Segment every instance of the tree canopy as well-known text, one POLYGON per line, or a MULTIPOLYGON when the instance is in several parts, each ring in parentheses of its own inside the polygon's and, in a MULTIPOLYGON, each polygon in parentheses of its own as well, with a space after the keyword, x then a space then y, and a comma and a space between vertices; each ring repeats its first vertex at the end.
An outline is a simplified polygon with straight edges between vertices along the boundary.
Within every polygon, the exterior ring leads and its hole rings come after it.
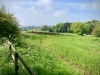
POLYGON ((49 26, 45 25, 44 24, 41 28, 41 30, 45 31, 48 30, 49 30, 49 26))
POLYGON ((92 33, 93 29, 93 25, 92 24, 88 22, 84 23, 80 22, 74 22, 76 23, 72 23, 71 26, 71 30, 75 33, 80 34, 78 35, 88 34, 92 33))
POLYGON ((70 23, 68 22, 64 23, 60 23, 56 24, 57 25, 53 27, 53 31, 58 32, 67 32, 69 27, 70 27, 70 23))
POLYGON ((97 37, 100 37, 100 22, 97 22, 93 30, 92 34, 97 37))
POLYGON ((71 24, 71 29, 73 32, 78 34, 81 35, 86 32, 85 28, 84 27, 84 23, 80 22, 76 22, 71 24))
POLYGON ((2 6, 0 9, 0 38, 5 37, 10 40, 12 40, 19 36, 20 32, 19 23, 17 19, 14 15, 14 14, 7 11, 5 6, 2 6))
POLYGON ((75 22, 71 23, 67 22, 63 23, 62 22, 57 24, 54 26, 50 27, 46 25, 42 26, 41 29, 42 30, 48 30, 50 32, 59 32, 63 33, 64 32, 68 32, 75 33, 80 35, 87 34, 85 35, 93 34, 95 37, 97 35, 98 37, 99 33, 99 28, 98 28, 100 25, 100 21, 94 19, 94 20, 89 21, 85 22, 75 22))

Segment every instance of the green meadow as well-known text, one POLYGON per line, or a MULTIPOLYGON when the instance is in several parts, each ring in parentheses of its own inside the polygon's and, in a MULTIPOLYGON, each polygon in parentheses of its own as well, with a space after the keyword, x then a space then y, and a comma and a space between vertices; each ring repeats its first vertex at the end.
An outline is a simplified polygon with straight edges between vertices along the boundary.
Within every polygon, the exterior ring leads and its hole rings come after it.
MULTIPOLYGON (((35 72, 38 75, 100 75, 100 38, 98 38, 91 36, 82 36, 70 34, 64 33, 66 34, 58 35, 45 35, 35 34, 23 33, 20 39, 14 43, 14 45, 16 49, 23 58, 28 64, 35 72)), ((0 75, 14 75, 14 66, 13 61, 10 56, 9 53, 9 51, 6 44, 4 42, 3 46, 1 42, 0 44, 0 75)), ((25 69, 22 65, 20 62, 20 64, 25 74, 26 75, 28 75, 27 71, 25 69)))

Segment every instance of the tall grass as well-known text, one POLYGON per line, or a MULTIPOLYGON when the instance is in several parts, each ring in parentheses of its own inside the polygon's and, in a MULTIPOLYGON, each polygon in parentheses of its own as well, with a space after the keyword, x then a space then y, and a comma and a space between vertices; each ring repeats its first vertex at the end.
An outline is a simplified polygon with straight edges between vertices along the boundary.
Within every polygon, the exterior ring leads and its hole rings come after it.
POLYGON ((42 40, 46 39, 47 37, 48 39, 48 36, 40 35, 31 35, 25 34, 23 38, 26 37, 23 41, 22 39, 22 45, 23 43, 22 47, 19 47, 17 44, 16 47, 18 51, 31 67, 32 68, 34 69, 37 75, 74 75, 72 74, 76 75, 80 75, 81 73, 78 71, 74 69, 72 69, 74 68, 68 65, 59 58, 58 56, 51 52, 47 49, 42 46, 42 40))
POLYGON ((43 43, 49 46, 49 48, 50 48, 60 55, 64 57, 68 60, 69 60, 69 63, 71 63, 76 66, 80 68, 78 69, 85 71, 82 73, 89 75, 99 75, 100 73, 100 45, 99 47, 100 43, 100 38, 88 37, 84 37, 76 36, 78 37, 66 36, 60 36, 56 38, 51 38, 50 40, 50 38, 47 40, 42 41, 45 42, 43 43))
MULTIPOLYGON (((43 35, 31 34, 23 33, 21 38, 20 39, 22 40, 17 39, 17 41, 13 43, 15 44, 16 49, 19 53, 33 70, 35 71, 37 75, 100 75, 100 42, 100 38, 90 37, 86 37, 74 35, 69 35, 71 34, 65 35, 43 35)), ((9 52, 5 46, 2 46, 0 43, 0 74, 3 75, 13 75, 14 73, 14 64, 11 62, 13 62, 9 56, 9 52)), ((28 75, 28 74, 25 69, 22 65, 20 62, 20 64, 25 74, 28 75)))

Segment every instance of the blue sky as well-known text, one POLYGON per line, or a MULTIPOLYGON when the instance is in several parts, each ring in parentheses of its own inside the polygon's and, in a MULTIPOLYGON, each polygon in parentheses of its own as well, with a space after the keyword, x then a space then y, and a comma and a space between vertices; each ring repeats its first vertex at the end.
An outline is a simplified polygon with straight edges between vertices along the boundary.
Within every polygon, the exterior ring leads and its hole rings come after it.
POLYGON ((57 23, 64 22, 76 22, 80 21, 84 22, 89 21, 94 19, 99 20, 100 20, 100 0, 0 0, 0 8, 3 5, 7 6, 5 7, 10 11, 8 12, 14 13, 17 18, 19 21, 21 26, 25 26, 36 25, 34 26, 43 25, 56 25, 57 23))

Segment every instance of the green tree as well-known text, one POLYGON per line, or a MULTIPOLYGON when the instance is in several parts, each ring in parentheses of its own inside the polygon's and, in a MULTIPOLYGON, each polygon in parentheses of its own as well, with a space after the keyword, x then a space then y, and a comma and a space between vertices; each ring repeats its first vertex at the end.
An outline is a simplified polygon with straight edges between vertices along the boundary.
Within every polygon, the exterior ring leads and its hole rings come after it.
POLYGON ((0 38, 5 37, 10 40, 13 40, 19 36, 20 32, 19 23, 17 19, 14 15, 14 14, 7 11, 5 6, 2 6, 0 9, 0 38))
POLYGON ((89 22, 81 23, 83 22, 74 22, 76 23, 72 23, 71 26, 71 30, 75 33, 80 34, 78 35, 88 34, 92 33, 94 26, 89 22))
POLYGON ((96 26, 93 31, 93 35, 97 37, 100 37, 100 26, 96 26))
POLYGON ((93 30, 92 34, 97 37, 100 37, 100 21, 98 21, 98 23, 97 21, 93 30))
POLYGON ((94 26, 96 22, 97 24, 98 20, 94 20, 96 19, 90 21, 94 26))
POLYGON ((91 34, 93 30, 94 27, 91 23, 87 22, 85 24, 84 22, 85 33, 87 34, 91 34))
POLYGON ((54 26, 54 31, 57 32, 67 32, 68 27, 70 27, 70 23, 66 22, 67 23, 59 23, 55 25, 57 26, 54 26))
POLYGON ((49 27, 49 32, 53 32, 53 27, 49 27))
POLYGON ((55 24, 57 25, 53 27, 53 31, 56 32, 60 31, 58 29, 60 25, 61 24, 55 24))
POLYGON ((71 23, 67 22, 65 23, 64 24, 64 25, 66 32, 70 32, 70 27, 71 23))
POLYGON ((65 32, 66 30, 64 26, 64 23, 59 23, 58 26, 59 24, 58 31, 59 32, 65 32))
POLYGON ((49 26, 45 25, 44 24, 41 28, 41 30, 45 31, 48 30, 49 30, 49 26))
POLYGON ((78 35, 82 35, 87 32, 86 31, 86 30, 84 26, 84 23, 80 22, 75 22, 71 24, 71 30, 75 33, 80 34, 78 35))

